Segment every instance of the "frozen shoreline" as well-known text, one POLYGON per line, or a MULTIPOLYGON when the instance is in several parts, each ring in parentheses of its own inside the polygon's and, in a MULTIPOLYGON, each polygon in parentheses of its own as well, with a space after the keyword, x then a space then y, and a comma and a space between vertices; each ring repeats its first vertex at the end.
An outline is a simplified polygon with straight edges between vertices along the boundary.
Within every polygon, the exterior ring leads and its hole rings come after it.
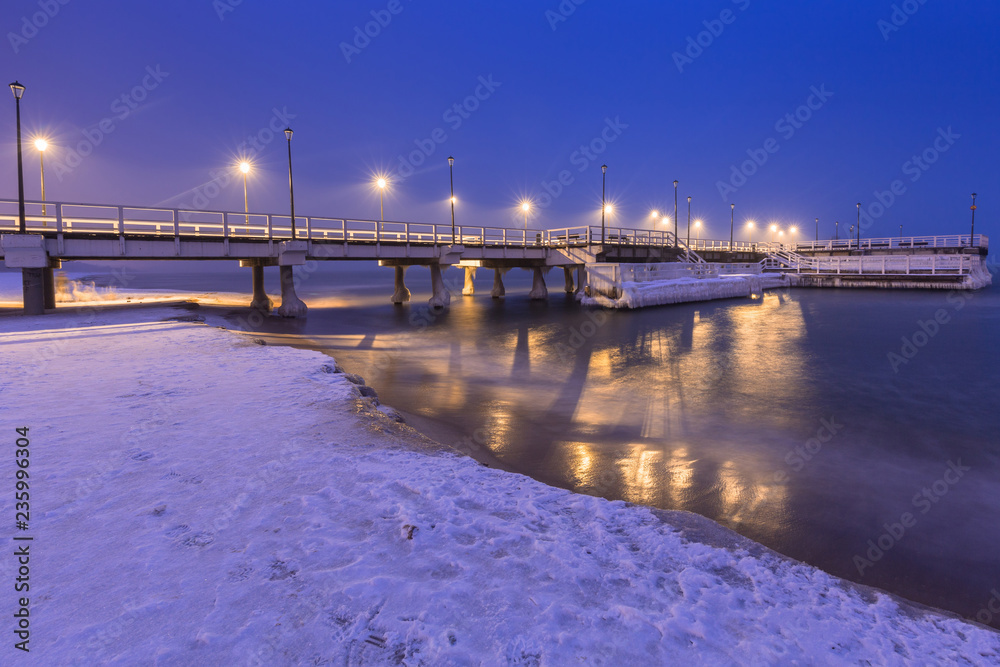
MULTIPOLYGON (((578 495, 478 464, 385 417, 322 353, 254 344, 252 338, 166 318, 191 315, 175 308, 95 309, 85 324, 72 314, 0 319, 4 397, 11 418, 31 426, 36 583, 32 589, 32 650, 52 664, 89 664, 101 660, 272 664, 336 657, 372 665, 399 659, 404 664, 559 664, 586 660, 644 665, 671 661, 742 664, 946 661, 979 664, 1000 660, 999 633, 841 580, 776 554, 703 518, 578 495)), ((4 494, 2 509, 12 516, 12 498, 4 494)))

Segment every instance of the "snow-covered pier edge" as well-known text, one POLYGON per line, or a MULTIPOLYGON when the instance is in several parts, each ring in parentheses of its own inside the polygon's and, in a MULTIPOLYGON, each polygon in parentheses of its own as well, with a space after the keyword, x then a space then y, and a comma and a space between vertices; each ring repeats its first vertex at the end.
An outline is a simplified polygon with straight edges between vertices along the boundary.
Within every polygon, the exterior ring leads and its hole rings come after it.
MULTIPOLYGON (((840 580, 735 535, 704 518, 581 495, 486 467, 429 440, 376 410, 360 383, 319 352, 267 345, 196 322, 203 315, 164 309, 98 310, 84 325, 70 315, 0 320, 5 404, 30 430, 41 455, 32 462, 34 527, 44 539, 35 555, 39 578, 32 580, 32 650, 40 664, 158 664, 817 664, 994 663, 1000 659, 1000 635, 989 629, 840 580)), ((13 512, 13 497, 0 497, 0 511, 13 512)))

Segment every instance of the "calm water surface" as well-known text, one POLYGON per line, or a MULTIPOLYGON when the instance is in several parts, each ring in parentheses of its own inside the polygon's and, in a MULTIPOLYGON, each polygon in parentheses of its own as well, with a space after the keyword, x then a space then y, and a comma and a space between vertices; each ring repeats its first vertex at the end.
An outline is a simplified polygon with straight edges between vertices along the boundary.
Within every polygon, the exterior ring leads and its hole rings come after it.
MULTIPOLYGON (((477 297, 455 296, 450 311, 436 315, 428 309, 429 271, 413 267, 406 276, 414 301, 404 307, 391 306, 392 271, 365 264, 326 266, 305 277, 298 293, 312 306, 306 322, 266 321, 260 330, 298 336, 310 346, 330 351, 348 370, 363 374, 384 401, 414 416, 413 424, 441 440, 483 450, 504 467, 574 491, 702 514, 772 548, 840 576, 975 618, 1000 586, 1000 403, 996 391, 1000 374, 1000 293, 993 289, 972 293, 800 289, 769 292, 762 300, 731 300, 621 312, 587 310, 562 293, 562 272, 549 273, 550 300, 529 302, 530 273, 509 273, 507 300, 489 299, 492 271, 479 274, 477 297)), ((200 269, 187 275, 143 273, 132 286, 177 289, 248 290, 249 271, 200 269)), ((462 275, 454 269, 445 274, 458 282, 462 275)))

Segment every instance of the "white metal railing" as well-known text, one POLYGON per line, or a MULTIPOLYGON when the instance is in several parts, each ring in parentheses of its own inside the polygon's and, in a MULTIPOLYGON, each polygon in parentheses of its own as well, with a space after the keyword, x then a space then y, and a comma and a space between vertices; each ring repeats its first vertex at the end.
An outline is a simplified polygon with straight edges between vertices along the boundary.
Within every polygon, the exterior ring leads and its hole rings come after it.
MULTIPOLYGON (((594 244, 667 247, 675 246, 682 250, 681 260, 690 263, 704 263, 697 251, 729 251, 767 253, 794 251, 850 250, 859 248, 857 240, 835 240, 790 244, 762 242, 733 242, 702 239, 692 240, 690 246, 666 230, 636 229, 607 226, 596 226, 579 226, 548 230, 456 225, 453 237, 451 224, 361 220, 297 215, 295 239, 352 243, 462 244, 467 245, 518 247, 574 247, 594 244)), ((73 235, 111 234, 121 236, 185 237, 189 236, 243 240, 283 240, 292 238, 290 216, 286 215, 55 202, 27 201, 26 206, 26 226, 28 232, 73 235)), ((970 235, 861 239, 860 249, 969 247, 970 235)), ((19 218, 17 200, 0 199, 0 233, 17 232, 19 218)), ((974 246, 988 249, 988 237, 976 234, 971 240, 974 246)))
POLYGON ((799 273, 834 274, 905 275, 965 275, 970 273, 981 263, 980 256, 960 254, 896 255, 808 257, 789 251, 778 251, 771 254, 764 263, 764 267, 768 269, 799 273))

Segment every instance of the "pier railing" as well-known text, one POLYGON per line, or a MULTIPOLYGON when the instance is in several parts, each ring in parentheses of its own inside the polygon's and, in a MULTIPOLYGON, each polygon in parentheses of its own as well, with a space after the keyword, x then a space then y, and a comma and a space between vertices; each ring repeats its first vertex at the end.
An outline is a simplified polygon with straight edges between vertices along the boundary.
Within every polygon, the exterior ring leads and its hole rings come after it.
POLYGON ((980 257, 973 255, 953 254, 895 255, 808 257, 786 250, 773 252, 763 263, 765 269, 799 273, 830 274, 909 275, 967 275, 982 264, 980 257))

